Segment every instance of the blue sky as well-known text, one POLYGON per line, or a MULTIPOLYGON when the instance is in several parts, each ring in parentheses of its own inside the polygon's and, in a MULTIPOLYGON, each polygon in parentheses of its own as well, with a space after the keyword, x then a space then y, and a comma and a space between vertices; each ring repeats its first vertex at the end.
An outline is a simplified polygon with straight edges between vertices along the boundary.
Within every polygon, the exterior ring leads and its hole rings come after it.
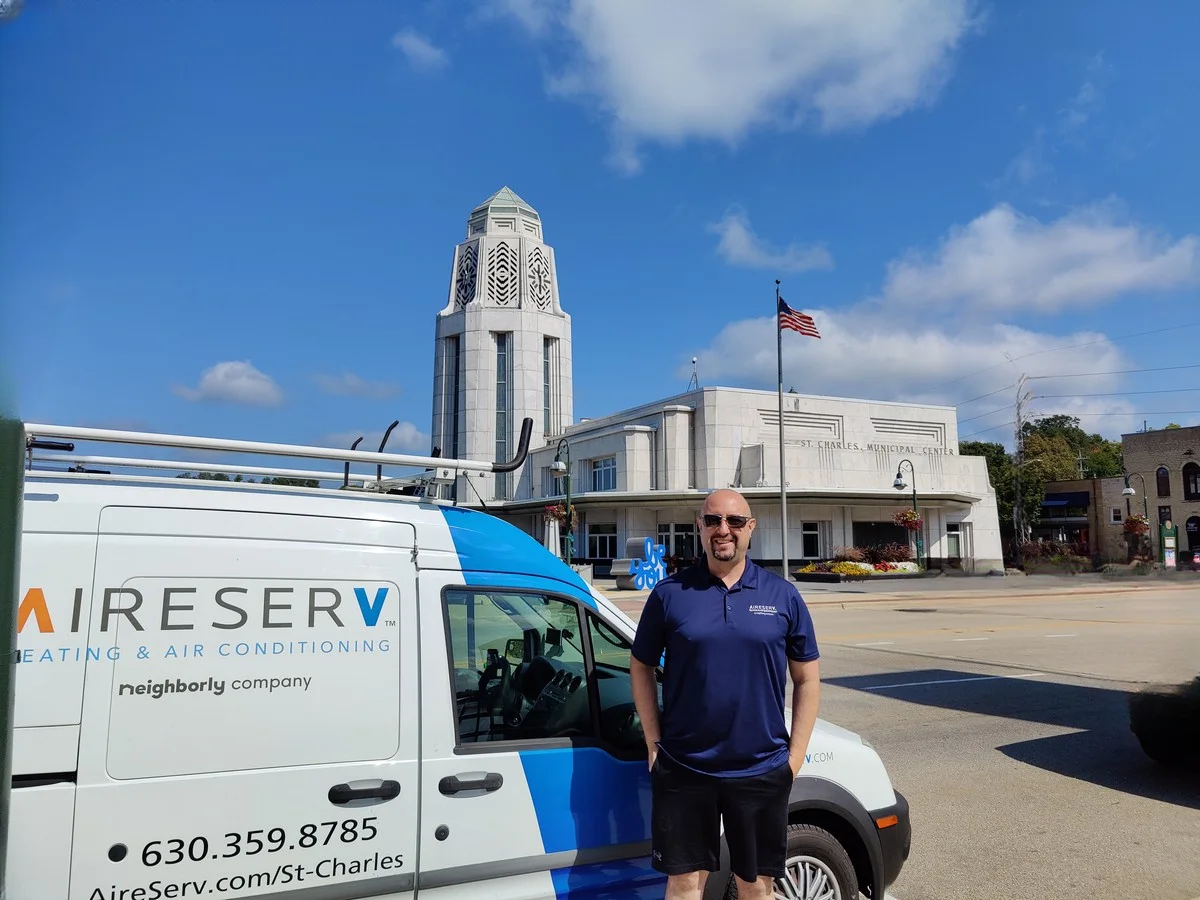
POLYGON ((301 4, 270 0, 236 6, 130 0, 120 3, 26 3, 19 17, 0 24, 0 371, 24 420, 130 427, 251 439, 338 443, 401 419, 388 448, 428 451, 434 316, 446 299, 452 254, 471 208, 506 184, 538 209, 557 257, 561 302, 574 319, 575 415, 594 417, 683 390, 696 355, 701 383, 775 388, 774 279, 790 303, 816 317, 822 341, 785 333, 785 386, 812 393, 960 404, 961 436, 1010 440, 1014 381, 1036 375, 1034 412, 1074 412, 1103 435, 1200 419, 1200 382, 1199 124, 1194 111, 1200 7, 1170 2, 913 2, 794 2, 689 0, 442 0, 301 4), (1193 369, 1061 377, 1190 365, 1193 369), (631 356, 613 366, 619 343, 631 356))

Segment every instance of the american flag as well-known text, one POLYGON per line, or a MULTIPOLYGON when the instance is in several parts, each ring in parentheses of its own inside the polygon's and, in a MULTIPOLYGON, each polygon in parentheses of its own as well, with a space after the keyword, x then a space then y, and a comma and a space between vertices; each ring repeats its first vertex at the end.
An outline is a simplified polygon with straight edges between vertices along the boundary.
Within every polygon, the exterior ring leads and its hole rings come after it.
POLYGON ((796 311, 789 307, 781 296, 778 303, 778 324, 780 329, 787 329, 799 332, 804 335, 820 339, 820 334, 813 319, 808 315, 796 311))

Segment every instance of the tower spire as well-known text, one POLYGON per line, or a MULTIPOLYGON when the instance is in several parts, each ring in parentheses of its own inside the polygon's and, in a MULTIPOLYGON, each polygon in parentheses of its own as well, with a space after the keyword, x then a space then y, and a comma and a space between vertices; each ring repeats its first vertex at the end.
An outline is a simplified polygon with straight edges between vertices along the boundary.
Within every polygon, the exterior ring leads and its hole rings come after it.
MULTIPOLYGON (((542 220, 536 209, 506 185, 473 209, 467 217, 467 236, 455 247, 446 304, 437 314, 432 431, 432 440, 447 455, 481 459, 508 458, 516 440, 515 429, 526 415, 534 419, 533 447, 559 438, 573 419, 570 318, 560 304, 553 248, 544 242, 542 220)), ((472 502, 477 491, 487 503, 534 496, 531 471, 476 477, 467 488, 461 475, 454 494, 460 502, 472 502)))

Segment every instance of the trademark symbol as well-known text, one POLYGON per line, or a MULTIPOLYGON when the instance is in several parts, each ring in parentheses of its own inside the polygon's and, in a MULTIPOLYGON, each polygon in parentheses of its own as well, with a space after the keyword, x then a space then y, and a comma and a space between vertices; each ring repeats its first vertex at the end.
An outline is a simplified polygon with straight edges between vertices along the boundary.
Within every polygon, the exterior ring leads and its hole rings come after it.
POLYGON ((397 627, 397 620, 390 619, 385 621, 385 626, 390 627, 397 627))

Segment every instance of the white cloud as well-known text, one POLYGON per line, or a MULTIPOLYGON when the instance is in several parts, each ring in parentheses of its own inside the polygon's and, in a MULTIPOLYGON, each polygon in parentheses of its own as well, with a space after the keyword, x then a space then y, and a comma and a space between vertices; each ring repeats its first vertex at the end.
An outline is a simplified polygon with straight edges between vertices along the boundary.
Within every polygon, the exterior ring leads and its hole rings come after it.
POLYGON ((409 28, 405 28, 396 34, 392 40, 393 45, 403 52, 415 69, 422 71, 433 71, 441 69, 449 65, 449 58, 444 50, 435 46, 430 40, 409 28))
MULTIPOLYGON (((1045 334, 1003 324, 955 329, 882 317, 863 310, 836 311, 808 309, 823 336, 819 340, 783 332, 784 391, 839 397, 855 397, 946 405, 959 404, 960 438, 1012 442, 1016 382, 1022 373, 1035 378, 1027 386, 1035 394, 1030 414, 1109 412, 1134 409, 1120 398, 1083 398, 1077 394, 1119 391, 1119 376, 1097 375, 1086 378, 1036 378, 1063 374, 1116 371, 1134 366, 1104 334, 1084 331, 1065 335, 1045 334), (980 372, 991 361, 999 364, 980 372)), ((774 316, 729 323, 698 356, 697 364, 703 384, 735 384, 774 389, 778 383, 774 316)), ((1106 432, 1135 424, 1130 416, 1122 418, 1083 418, 1084 428, 1106 432)), ((691 366, 681 366, 675 376, 685 378, 691 366)))
POLYGON ((1052 128, 1042 124, 1036 126, 1033 134, 1006 168, 1004 176, 992 185, 998 188, 1013 180, 1027 186, 1039 178, 1052 175, 1054 169, 1053 160, 1067 147, 1082 147, 1085 141, 1087 126, 1104 107, 1104 87, 1110 79, 1111 67, 1104 62, 1102 54, 1096 54, 1085 67, 1084 79, 1075 95, 1057 112, 1056 120, 1052 128))
MULTIPOLYGON (((882 293, 844 309, 800 308, 815 318, 821 340, 783 332, 784 388, 804 393, 959 405, 960 438, 1011 442, 1015 383, 1025 374, 1035 395, 1030 414, 1079 414, 1083 428, 1112 437, 1140 426, 1128 398, 1080 396, 1097 393, 1120 393, 1123 377, 1111 373, 1065 378, 1074 373, 1110 373, 1138 367, 1104 333, 1083 329, 1055 335, 1011 324, 1020 314, 1044 313, 1108 302, 1124 294, 1175 287, 1196 278, 1197 237, 1168 240, 1130 224, 1117 224, 1100 209, 1085 210, 1046 225, 1020 216, 1008 207, 997 207, 961 229, 952 230, 930 260, 909 253, 889 264, 882 293)), ((771 389, 777 387, 775 318, 767 317, 730 322, 696 356, 702 384, 742 384, 771 389)), ((686 363, 675 372, 682 381, 691 374, 686 363)))
POLYGON ((353 373, 344 372, 338 376, 320 373, 314 375, 313 380, 322 392, 331 395, 349 397, 361 397, 371 399, 383 399, 393 396, 399 392, 399 386, 388 382, 368 381, 353 373))
MULTIPOLYGON (((421 431, 417 426, 409 422, 402 421, 393 430, 384 449, 384 453, 393 452, 404 452, 427 456, 431 450, 429 434, 421 431)), ((376 430, 350 431, 328 434, 319 439, 318 445, 342 449, 349 449, 358 437, 364 438, 356 449, 360 451, 377 452, 384 435, 384 430, 376 430)))
POLYGON ((720 236, 716 252, 729 264, 743 267, 774 270, 782 272, 798 272, 813 269, 828 269, 833 267, 832 257, 823 244, 809 245, 792 244, 782 251, 772 249, 755 233, 746 214, 739 210, 732 210, 720 221, 710 226, 709 231, 720 236))
POLYGON ((272 378, 258 370, 248 360, 219 362, 202 373, 197 389, 179 385, 172 386, 173 393, 190 401, 216 401, 263 406, 279 406, 283 401, 282 391, 272 378))
POLYGON ((543 35, 559 13, 559 4, 545 0, 482 0, 480 10, 483 20, 490 21, 498 18, 509 17, 516 20, 521 26, 533 35, 543 35))
POLYGON ((553 94, 593 100, 611 121, 615 160, 626 169, 637 169, 637 145, 646 140, 672 144, 693 138, 714 139, 733 145, 755 129, 812 127, 824 132, 868 126, 931 103, 947 80, 954 52, 975 23, 972 0, 915 0, 901 5, 890 0, 813 0, 803 3, 756 0, 589 0, 493 0, 489 8, 503 10, 555 50, 564 49, 568 58, 547 85, 553 94))
POLYGON ((1174 240, 1130 222, 1119 222, 1110 208, 1103 205, 1080 209, 1046 225, 1001 203, 963 227, 955 228, 944 238, 932 259, 914 251, 889 264, 882 300, 907 306, 957 307, 973 315, 985 310, 994 313, 1052 313, 1073 307, 1095 306, 1130 292, 1170 289, 1193 281, 1198 274, 1197 259, 1200 241, 1195 234, 1174 240))

